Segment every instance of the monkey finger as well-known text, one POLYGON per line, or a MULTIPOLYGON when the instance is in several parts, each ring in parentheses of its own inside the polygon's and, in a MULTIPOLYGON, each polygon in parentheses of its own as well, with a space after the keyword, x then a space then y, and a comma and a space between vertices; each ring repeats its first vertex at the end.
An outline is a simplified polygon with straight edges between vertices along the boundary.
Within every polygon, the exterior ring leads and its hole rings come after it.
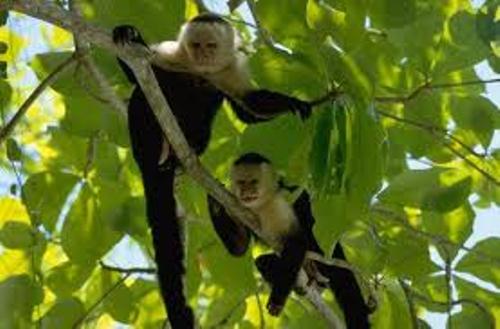
POLYGON ((281 305, 270 302, 268 302, 267 307, 266 305, 269 314, 273 316, 278 316, 281 312, 283 309, 284 305, 281 305))

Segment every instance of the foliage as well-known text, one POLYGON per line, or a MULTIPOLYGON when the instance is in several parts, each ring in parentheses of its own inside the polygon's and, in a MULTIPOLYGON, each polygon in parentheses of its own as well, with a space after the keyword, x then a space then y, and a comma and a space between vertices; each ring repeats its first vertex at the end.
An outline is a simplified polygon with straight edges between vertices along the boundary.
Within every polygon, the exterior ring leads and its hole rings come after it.
MULTIPOLYGON (((366 293, 379 301, 372 319, 375 328, 405 328, 424 324, 424 310, 451 314, 447 321, 462 328, 500 326, 500 237, 490 237, 474 245, 465 244, 472 235, 478 209, 487 209, 498 217, 500 202, 500 151, 499 147, 500 109, 484 94, 487 81, 480 81, 475 64, 482 63, 500 74, 500 49, 499 0, 488 0, 478 9, 467 0, 443 1, 405 0, 361 1, 337 0, 259 0, 254 6, 261 34, 244 25, 236 25, 255 50, 250 60, 254 80, 261 86, 313 100, 335 87, 342 91, 342 96, 317 108, 306 123, 290 115, 262 124, 245 127, 226 107, 218 113, 210 147, 201 159, 216 177, 225 181, 229 163, 244 151, 260 151, 273 160, 290 182, 305 185, 312 192, 316 223, 315 232, 326 251, 340 238, 352 263, 359 269, 366 293), (269 47, 269 35, 280 47, 269 47)), ((130 152, 125 121, 100 94, 101 88, 82 64, 66 71, 41 95, 0 149, 0 328, 28 328, 34 321, 44 328, 99 327, 118 322, 140 328, 157 328, 165 317, 154 277, 144 273, 120 273, 102 263, 126 264, 122 267, 151 267, 151 243, 146 224, 140 179, 130 152)), ((284 316, 278 319, 267 317, 262 307, 268 292, 257 275, 250 257, 230 258, 215 235, 207 217, 204 191, 184 176, 178 188, 179 200, 186 209, 187 273, 188 296, 203 327, 251 327, 282 328, 324 327, 317 312, 294 297, 287 305, 284 316)), ((17 13, 0 11, 0 113, 3 127, 8 123, 32 90, 74 51, 70 32, 17 13)), ((88 22, 108 29, 123 22, 137 25, 151 42, 173 37, 180 24, 195 11, 192 1, 84 1, 81 10, 88 22)), ((130 90, 112 55, 101 49, 92 49, 91 56, 120 97, 127 99, 130 90)))

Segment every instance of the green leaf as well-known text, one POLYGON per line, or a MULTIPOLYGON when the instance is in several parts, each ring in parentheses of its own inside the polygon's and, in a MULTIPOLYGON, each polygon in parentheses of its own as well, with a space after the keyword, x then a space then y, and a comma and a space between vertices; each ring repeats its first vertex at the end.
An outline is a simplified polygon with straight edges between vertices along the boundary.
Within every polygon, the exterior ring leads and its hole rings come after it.
POLYGON ((40 286, 34 283, 28 275, 11 276, 0 283, 0 316, 1 320, 0 327, 5 329, 12 328, 32 328, 32 314, 35 306, 43 301, 43 292, 40 286))
POLYGON ((444 39, 440 46, 441 54, 440 59, 437 63, 435 69, 435 76, 440 76, 445 72, 449 72, 464 68, 469 67, 485 59, 489 52, 489 47, 481 40, 476 27, 476 16, 470 13, 461 10, 450 19, 449 23, 451 38, 450 42, 444 39))
POLYGON ((7 147, 7 156, 10 161, 21 161, 22 159, 22 151, 17 142, 12 138, 8 138, 6 143, 7 147))
POLYGON ((225 290, 221 293, 211 297, 212 303, 208 307, 204 321, 204 327, 214 327, 221 323, 228 327, 236 323, 242 319, 245 314, 246 308, 246 304, 241 296, 233 293, 232 291, 225 290))
POLYGON ((480 255, 477 255, 472 252, 467 253, 458 263, 455 268, 458 271, 468 272, 485 281, 490 282, 496 285, 496 287, 500 288, 500 266, 495 263, 490 261, 486 258, 480 256, 481 254, 486 255, 490 255, 493 259, 500 249, 500 238, 492 237, 479 242, 473 247, 473 251, 477 252, 480 255))
MULTIPOLYGON (((422 225, 425 230, 435 235, 447 237, 450 241, 462 246, 472 233, 473 231, 473 226, 475 215, 474 211, 470 203, 466 202, 461 206, 447 213, 422 211, 422 225)), ((458 247, 453 247, 449 246, 446 248, 452 248, 454 253, 458 252, 458 247)))
MULTIPOLYGON (((60 123, 62 128, 66 131, 81 137, 94 137, 100 132, 105 132, 112 141, 117 144, 123 146, 128 145, 128 137, 126 123, 122 115, 113 109, 110 105, 102 103, 91 96, 100 89, 96 84, 95 80, 86 75, 82 75, 81 70, 73 74, 65 73, 60 76, 51 86, 53 89, 62 94, 66 108, 65 117, 60 123)), ((41 80, 58 65, 69 57, 70 53, 61 52, 59 53, 50 53, 37 55, 34 60, 30 65, 41 80)))
POLYGON ((115 289, 110 293, 104 302, 104 310, 110 314, 116 321, 129 324, 134 322, 138 315, 138 311, 136 303, 133 295, 131 290, 127 285, 121 284, 115 289))
POLYGON ((373 329, 384 329, 389 328, 408 329, 412 328, 412 323, 408 304, 402 287, 394 280, 384 280, 384 288, 380 293, 377 300, 379 301, 377 309, 373 315, 371 321, 373 329))
POLYGON ((132 0, 110 0, 105 2, 98 1, 86 2, 84 13, 87 17, 100 25, 110 27, 122 24, 130 24, 138 27, 143 33, 146 40, 150 40, 151 43, 162 40, 175 39, 180 25, 185 21, 186 1, 145 1, 139 2, 132 0), (140 11, 141 15, 137 15, 140 11))
POLYGON ((377 1, 372 1, 369 10, 369 14, 374 26, 378 28, 398 28, 409 24, 413 22, 417 16, 416 7, 416 0, 379 0, 377 1))
POLYGON ((500 116, 497 106, 490 100, 481 96, 475 97, 453 97, 450 104, 451 112, 454 120, 457 124, 459 128, 472 131, 478 140, 485 149, 488 148, 492 140, 493 134, 496 127, 496 123, 500 116))
MULTIPOLYGON (((383 270, 386 262, 387 252, 382 247, 379 242, 374 239, 373 235, 369 233, 366 229, 354 229, 356 230, 351 230, 346 233, 341 242, 346 255, 350 262, 361 268, 369 273, 378 273, 383 270)), ((331 246, 333 241, 329 241, 329 246, 331 246)))
POLYGON ((29 176, 23 187, 24 202, 30 214, 33 223, 42 223, 49 232, 53 231, 64 205, 71 192, 79 180, 79 177, 68 173, 55 171, 53 172, 45 172, 34 174, 29 176))
POLYGON ((388 230, 384 232, 380 232, 382 238, 384 242, 384 246, 387 253, 387 267, 394 276, 414 279, 435 272, 439 269, 430 259, 428 242, 422 238, 417 237, 412 233, 405 231, 388 230))
POLYGON ((436 10, 426 9, 421 9, 414 21, 409 24, 397 29, 391 29, 387 30, 388 40, 399 48, 407 59, 409 65, 425 75, 431 73, 432 64, 436 55, 436 49, 443 31, 444 16, 436 10))
POLYGON ((94 267, 87 265, 80 265, 67 261, 51 269, 48 274, 46 282, 48 287, 59 297, 71 297, 73 293, 82 287, 89 277, 94 267))
POLYGON ((304 152, 298 146, 308 140, 308 132, 305 128, 306 123, 302 123, 300 119, 290 116, 282 116, 282 117, 262 124, 249 126, 245 131, 242 137, 240 150, 239 154, 251 151, 261 153, 270 159, 276 168, 287 168, 287 166, 292 164, 290 160, 299 152, 304 152), (268 136, 274 136, 271 138, 268 136))
POLYGON ((316 190, 321 191, 325 185, 330 183, 332 172, 332 165, 330 161, 331 153, 332 138, 333 130, 332 132, 334 120, 333 111, 323 111, 319 116, 316 125, 309 159, 313 183, 316 190))
MULTIPOLYGON (((493 328, 499 323, 500 319, 500 314, 499 309, 500 305, 500 301, 498 297, 498 292, 492 291, 479 286, 475 283, 467 281, 458 277, 454 277, 454 281, 457 293, 457 299, 468 299, 476 302, 480 305, 490 314, 491 318, 490 324, 492 323, 495 325, 484 327, 487 328, 493 328)), ((462 306, 467 307, 473 304, 467 303, 463 303, 462 306)), ((485 321, 482 316, 480 321, 485 321)), ((457 324, 454 322, 455 326, 457 324)))
POLYGON ((4 25, 6 23, 8 16, 9 12, 7 11, 0 11, 0 26, 4 25))
POLYGON ((243 257, 236 258, 230 255, 224 248, 220 242, 203 251, 203 256, 207 270, 210 272, 212 280, 227 294, 233 294, 237 296, 242 296, 254 292, 256 284, 253 274, 253 263, 250 254, 248 253, 243 257), (233 278, 239 278, 236 280, 233 278))
MULTIPOLYGON (((62 247, 71 260, 79 264, 90 266, 107 252, 117 243, 121 235, 111 229, 109 215, 118 215, 120 210, 106 205, 106 201, 101 203, 101 200, 115 201, 113 194, 95 194, 87 184, 84 184, 76 200, 72 206, 67 218, 63 226, 61 235, 62 241, 62 247)), ((118 191, 117 187, 113 192, 118 191)), ((117 198, 116 203, 121 198, 117 198)))
POLYGON ((0 41, 0 55, 3 54, 5 54, 7 52, 8 48, 8 47, 7 43, 0 41))
POLYGON ((453 314, 448 320, 447 328, 465 329, 474 328, 495 328, 495 324, 494 320, 490 314, 485 312, 476 306, 472 305, 463 305, 462 310, 458 313, 453 314))
POLYGON ((14 249, 27 249, 33 246, 34 240, 34 236, 32 230, 30 226, 24 223, 12 221, 7 221, 4 225, 0 231, 0 242, 5 248, 14 249))
POLYGON ((9 104, 11 100, 12 92, 12 87, 5 81, 1 79, 0 80, 0 113, 6 113, 7 107, 9 104))
POLYGON ((57 299, 55 305, 45 314, 41 320, 41 329, 62 328, 71 328, 77 321, 83 317, 85 313, 85 309, 81 301, 74 297, 65 298, 57 299))
POLYGON ((444 212, 451 211, 461 205, 466 200, 469 195, 471 186, 471 178, 461 171, 451 169, 449 170, 434 168, 426 170, 413 170, 407 171, 395 177, 389 186, 378 196, 381 201, 391 204, 414 207, 433 211, 444 212))
POLYGON ((7 62, 3 61, 0 61, 0 79, 7 79, 7 62))
POLYGON ((270 32, 270 34, 278 38, 279 42, 286 44, 286 39, 294 37, 307 36, 309 31, 308 30, 305 18, 307 4, 307 0, 298 0, 291 2, 287 0, 274 0, 272 1, 260 1, 256 3, 256 11, 263 28, 270 32), (286 28, 283 28, 283 22, 286 22, 286 28))
POLYGON ((418 299, 418 305, 423 307, 427 310, 432 312, 436 312, 443 313, 447 311, 448 292, 448 288, 444 274, 430 274, 412 281, 411 288, 426 298, 424 299, 418 299), (431 302, 435 300, 435 303, 431 302))

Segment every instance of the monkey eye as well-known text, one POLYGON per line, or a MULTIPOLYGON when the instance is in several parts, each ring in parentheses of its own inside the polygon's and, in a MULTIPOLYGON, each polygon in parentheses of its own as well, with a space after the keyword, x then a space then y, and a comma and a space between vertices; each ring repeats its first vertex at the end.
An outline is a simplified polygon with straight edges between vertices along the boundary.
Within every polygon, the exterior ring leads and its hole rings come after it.
POLYGON ((257 179, 252 179, 250 182, 251 185, 256 185, 258 183, 257 179))
POLYGON ((207 47, 210 49, 216 49, 217 47, 217 43, 213 42, 209 42, 208 44, 207 42, 207 47))
POLYGON ((201 43, 199 42, 192 42, 191 44, 192 48, 197 49, 199 49, 201 47, 201 43))

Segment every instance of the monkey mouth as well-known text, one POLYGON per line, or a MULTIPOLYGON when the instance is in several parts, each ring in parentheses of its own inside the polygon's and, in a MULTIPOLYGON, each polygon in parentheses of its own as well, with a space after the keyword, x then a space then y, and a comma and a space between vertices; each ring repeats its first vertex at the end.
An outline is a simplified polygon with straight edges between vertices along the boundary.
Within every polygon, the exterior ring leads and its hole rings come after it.
POLYGON ((241 200, 244 203, 250 203, 257 200, 259 198, 256 196, 244 196, 246 197, 242 197, 241 200))

